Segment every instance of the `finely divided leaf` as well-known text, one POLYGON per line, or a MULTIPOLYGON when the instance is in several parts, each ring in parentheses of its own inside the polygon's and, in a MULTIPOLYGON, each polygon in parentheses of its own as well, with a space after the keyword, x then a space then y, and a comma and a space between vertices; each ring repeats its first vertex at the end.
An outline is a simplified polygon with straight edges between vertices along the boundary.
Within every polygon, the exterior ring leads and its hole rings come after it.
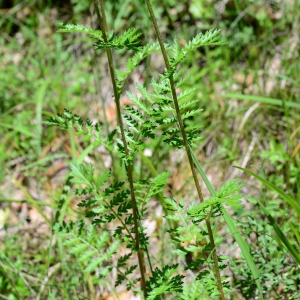
POLYGON ((89 186, 89 187, 93 187, 93 167, 91 164, 86 167, 82 164, 80 165, 76 163, 71 163, 70 165, 72 172, 72 176, 74 177, 73 182, 77 183, 78 184, 85 184, 89 186))
POLYGON ((91 38, 95 39, 102 40, 102 32, 99 30, 94 30, 79 24, 66 24, 62 23, 61 22, 60 27, 57 32, 60 33, 87 33, 91 38))

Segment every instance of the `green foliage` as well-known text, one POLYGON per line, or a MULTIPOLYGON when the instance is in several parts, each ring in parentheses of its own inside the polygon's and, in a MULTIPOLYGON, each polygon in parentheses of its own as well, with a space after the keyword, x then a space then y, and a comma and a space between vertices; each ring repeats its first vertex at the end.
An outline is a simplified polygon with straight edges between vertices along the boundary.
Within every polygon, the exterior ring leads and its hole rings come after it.
POLYGON ((288 251, 298 265, 300 262, 299 249, 298 249, 295 247, 293 247, 282 231, 279 226, 276 222, 273 217, 269 212, 265 206, 258 200, 254 198, 251 198, 251 201, 258 204, 268 219, 270 224, 273 228, 277 236, 277 238, 280 244, 282 243, 285 247, 287 251, 288 251))
POLYGON ((102 132, 102 128, 100 124, 98 123, 94 125, 91 120, 87 118, 85 121, 79 116, 75 114, 72 114, 69 110, 65 109, 63 114, 58 114, 56 118, 55 117, 51 117, 44 123, 50 126, 56 126, 62 129, 66 130, 70 128, 74 129, 77 135, 83 135, 83 141, 89 141, 93 135, 98 144, 105 140, 101 139, 102 132))
POLYGON ((179 275, 174 275, 179 265, 172 265, 170 266, 165 266, 161 269, 156 268, 152 274, 152 276, 148 278, 147 285, 148 295, 147 300, 159 300, 161 295, 169 294, 173 292, 179 293, 182 292, 182 278, 185 276, 179 275))
MULTIPOLYGON (((86 216, 89 218, 99 217, 92 222, 95 224, 110 222, 114 219, 119 218, 124 214, 128 214, 128 209, 132 208, 128 197, 131 191, 123 187, 125 182, 116 182, 105 187, 104 185, 110 176, 110 171, 104 172, 101 176, 95 177, 92 164, 85 165, 83 164, 79 165, 72 162, 71 167, 71 175, 73 178, 73 182, 77 184, 82 184, 85 186, 75 190, 75 194, 80 196, 85 195, 90 196, 78 204, 78 206, 88 209, 86 216)), ((127 225, 131 225, 133 220, 129 219, 127 221, 127 225)), ((116 232, 119 232, 119 227, 116 232)), ((126 233, 130 235, 130 232, 126 233)))
MULTIPOLYGON (((143 138, 156 139, 159 128, 162 132, 164 142, 176 148, 183 148, 184 144, 173 106, 172 88, 169 81, 170 76, 174 77, 176 83, 179 88, 186 79, 181 79, 181 73, 176 71, 177 66, 182 62, 188 53, 201 46, 223 44, 220 40, 219 31, 210 31, 205 34, 199 34, 181 50, 177 39, 172 46, 173 55, 170 59, 171 71, 161 74, 158 80, 152 79, 151 85, 152 93, 140 84, 136 86, 142 98, 128 92, 129 98, 136 107, 127 107, 123 119, 127 126, 124 132, 127 150, 125 152, 125 141, 116 137, 117 151, 118 155, 126 166, 134 159, 134 155, 143 148, 143 138)), ((81 165, 71 164, 73 182, 77 184, 83 184, 84 188, 76 189, 77 195, 88 195, 90 196, 78 205, 89 210, 86 216, 95 218, 92 224, 102 224, 117 219, 123 223, 117 228, 114 235, 127 243, 127 247, 134 251, 134 241, 129 227, 133 226, 133 220, 128 211, 132 206, 128 199, 131 190, 121 188, 125 183, 115 183, 106 188, 101 192, 101 186, 106 180, 100 180, 100 184, 96 186, 94 178, 94 170, 92 165, 81 165), (127 231, 125 237, 122 231, 127 231), (125 214, 125 221, 121 220, 125 214)), ((183 251, 178 249, 173 253, 202 253, 206 259, 200 260, 202 264, 206 263, 208 268, 212 267, 211 255, 206 256, 204 253, 214 250, 209 244, 203 247, 199 245, 208 234, 199 225, 202 221, 221 214, 221 206, 223 202, 234 207, 239 207, 241 195, 234 195, 242 186, 237 184, 235 179, 225 184, 214 197, 197 206, 193 203, 186 213, 182 202, 177 206, 173 200, 166 201, 172 214, 167 216, 168 219, 177 222, 183 222, 183 226, 179 226, 170 231, 175 242, 188 243, 183 247, 183 251)), ((147 282, 148 299, 157 299, 161 295, 172 292, 182 292, 181 280, 183 276, 172 277, 178 266, 174 265, 170 267, 166 266, 161 270, 156 269, 147 282)), ((61 31, 85 32, 98 39, 95 43, 95 49, 110 48, 120 49, 125 47, 137 51, 140 44, 137 40, 139 35, 135 29, 129 30, 118 38, 114 34, 110 34, 106 43, 88 29, 69 25, 62 28, 61 31)), ((156 194, 161 193, 168 180, 169 173, 165 173, 158 176, 151 181, 142 180, 134 184, 138 202, 141 206, 140 217, 146 214, 146 206, 150 198, 156 194)), ((178 93, 179 109, 185 123, 201 113, 202 109, 193 107, 199 102, 195 99, 189 99, 195 92, 194 88, 178 93)), ((64 116, 59 116, 58 120, 52 119, 47 122, 65 129, 74 127, 79 134, 83 132, 83 122, 81 118, 65 110, 64 116)), ((126 72, 118 72, 120 79, 117 83, 119 96, 124 90, 120 80, 125 80, 139 61, 156 49, 157 45, 145 46, 134 58, 128 61, 126 72)), ((204 286, 211 298, 219 295, 218 287, 213 272, 206 270, 199 273, 197 279, 204 279, 204 286)), ((196 146, 195 142, 200 139, 200 125, 185 125, 188 143, 192 146, 196 146)), ((147 238, 140 228, 142 246, 147 252, 147 238)), ((117 285, 121 284, 127 274, 134 270, 130 268, 125 271, 125 275, 118 276, 117 285)), ((86 121, 89 137, 91 134, 92 122, 86 121)), ((81 245, 72 252, 85 249, 85 245, 81 245)), ((117 132, 122 135, 121 128, 117 127, 117 132)), ((227 285, 227 281, 223 281, 224 289, 227 285)), ((193 269, 195 264, 192 264, 189 268, 193 269)))
MULTIPOLYGON (((207 211, 207 209, 211 209, 215 206, 220 208, 220 205, 223 203, 234 208, 241 208, 241 201, 240 199, 244 196, 241 194, 236 194, 236 192, 240 190, 243 186, 242 184, 237 184, 237 179, 233 179, 228 181, 221 187, 219 191, 216 192, 216 196, 206 200, 202 203, 188 210, 189 214, 195 217, 200 217, 206 216, 207 217, 210 212, 207 211)), ((214 211, 214 214, 222 213, 222 211, 217 209, 217 211, 214 211)))
POLYGON ((76 256, 78 262, 82 263, 85 267, 84 272, 91 273, 97 271, 97 277, 100 279, 107 277, 109 272, 113 269, 111 260, 114 254, 117 252, 120 242, 116 240, 109 246, 110 235, 107 231, 103 231, 99 238, 99 233, 96 231, 95 226, 91 225, 87 229, 83 230, 84 225, 83 221, 79 221, 77 226, 72 223, 68 224, 56 225, 54 229, 64 240, 64 245, 69 248, 69 253, 76 256), (106 262, 110 262, 109 266, 102 266, 106 262))
MULTIPOLYGON (((271 226, 266 223, 262 218, 257 219, 254 213, 249 213, 248 217, 241 220, 240 227, 243 233, 247 236, 255 234, 257 238, 253 244, 251 249, 254 260, 259 269, 260 276, 264 291, 267 295, 271 295, 270 291, 277 291, 281 289, 284 291, 284 295, 286 295, 291 299, 297 299, 299 296, 299 292, 296 287, 296 283, 299 279, 299 273, 296 266, 291 261, 286 252, 270 234, 272 231, 271 226)), ((236 274, 234 278, 236 287, 242 293, 245 298, 251 298, 255 297, 256 287, 251 274, 243 258, 236 260, 231 260, 230 264, 235 274, 236 274)), ((275 299, 281 299, 283 295, 277 295, 275 299)))
MULTIPOLYGON (((132 102, 141 111, 137 113, 136 109, 128 108, 126 112, 130 116, 124 117, 130 129, 140 134, 145 137, 152 138, 156 138, 159 127, 163 130, 162 134, 164 142, 176 148, 183 148, 183 141, 178 127, 178 123, 174 115, 174 110, 172 107, 172 103, 171 92, 168 79, 162 75, 159 81, 152 80, 151 85, 153 89, 153 93, 148 92, 145 88, 140 85, 136 85, 139 91, 144 97, 140 98, 129 92, 128 96, 132 102)), ((180 104, 181 104, 180 108, 183 113, 183 119, 185 120, 195 115, 197 115, 203 110, 197 109, 186 111, 186 109, 193 107, 197 102, 197 100, 187 102, 183 101, 195 90, 192 89, 179 95, 180 104)), ((187 137, 191 146, 196 146, 195 142, 202 138, 199 136, 201 127, 200 125, 194 125, 190 126, 186 126, 187 137)))
POLYGON ((111 33, 108 37, 108 41, 106 42, 100 41, 96 41, 95 44, 95 48, 96 50, 106 48, 122 49, 125 48, 128 50, 132 50, 135 52, 137 52, 141 46, 141 41, 140 43, 139 37, 141 36, 141 32, 137 31, 139 30, 135 28, 130 28, 130 29, 124 32, 121 36, 117 37, 116 37, 114 33, 111 33))
MULTIPOLYGON (((101 31, 77 24, 61 24, 58 32, 75 34, 64 36, 53 34, 53 18, 95 25, 94 17, 86 19, 92 2, 73 0, 67 3, 59 1, 24 1, 21 6, 17 1, 6 1, 2 8, 1 32, 0 113, 0 145, 1 185, 0 224, 2 245, 0 259, 0 294, 6 299, 21 299, 25 298, 66 300, 98 298, 99 286, 113 293, 125 289, 140 292, 130 188, 125 176, 128 164, 133 163, 134 190, 138 206, 138 219, 141 247, 146 251, 151 246, 146 266, 148 299, 219 299, 212 260, 212 250, 204 223, 210 218, 218 250, 229 251, 233 234, 242 250, 241 258, 235 246, 229 252, 235 255, 229 258, 219 257, 220 270, 226 267, 231 279, 221 278, 227 298, 255 299, 259 295, 261 279, 265 299, 299 299, 299 269, 296 263, 299 249, 298 203, 299 197, 299 157, 298 74, 299 64, 293 37, 298 33, 299 5, 297 1, 278 2, 254 1, 194 1, 152 0, 155 15, 159 16, 164 35, 170 40, 166 46, 171 71, 163 70, 160 57, 151 55, 160 50, 159 43, 145 41, 153 33, 143 1, 104 1, 108 14, 108 42, 104 41, 101 31), (184 148, 173 104, 169 81, 172 75, 175 82, 180 111, 191 147, 205 151, 204 168, 222 178, 228 178, 230 164, 240 165, 240 158, 257 167, 259 156, 266 164, 264 176, 255 177, 267 187, 261 190, 249 180, 246 191, 250 195, 253 191, 257 199, 242 209, 239 190, 242 186, 234 179, 229 181, 202 203, 196 202, 189 184, 181 186, 173 170, 178 148, 184 148), (103 65, 103 60, 91 56, 90 44, 81 37, 85 34, 92 40, 97 54, 105 54, 104 49, 122 50, 113 52, 117 82, 119 97, 129 89, 128 95, 133 105, 124 108, 125 137, 129 147, 129 157, 125 152, 120 129, 98 114, 100 106, 92 100, 96 93, 107 100, 105 71, 100 77, 91 70, 103 65), (168 205, 166 224, 155 212, 159 211, 155 198, 164 199, 168 205), (54 225, 45 230, 37 217, 45 214, 51 220, 54 225), (217 238, 217 231, 224 226, 223 216, 231 230, 228 235, 217 238), (145 234, 148 220, 156 225, 154 233, 149 236, 145 234), (151 149, 152 154, 147 161, 140 156, 144 148, 151 149), (79 117, 74 112, 88 111, 88 116, 96 122, 79 117), (59 184, 69 164, 71 172, 64 183, 59 184), (138 79, 137 90, 130 85, 132 73, 138 79), (85 215, 86 221, 67 224, 62 221, 79 219, 85 215), (107 154, 113 159, 110 168, 105 168, 107 154), (225 43, 221 35, 228 39, 228 47, 214 47, 225 43), (162 196, 173 198, 185 197, 178 203, 162 196), (206 141, 199 148, 200 133, 206 141), (272 74, 268 71, 270 65, 275 66, 272 74), (46 209, 36 212, 40 204, 46 209), (206 30, 216 26, 222 30, 206 30), (242 242, 249 239, 251 247, 242 242), (53 130, 53 125, 65 131, 53 130), (9 202, 20 202, 11 207, 9 202), (165 234, 167 226, 171 235, 165 234), (51 117, 44 124, 41 120, 51 117), (58 114, 65 107, 64 113, 58 114)), ((175 166, 186 180, 185 161, 175 166)))
POLYGON ((240 167, 236 167, 244 171, 257 179, 263 184, 267 187, 275 192, 282 197, 285 201, 287 203, 293 208, 298 216, 300 216, 300 206, 293 198, 288 195, 282 190, 268 181, 256 174, 246 169, 240 167))
MULTIPOLYGON (((240 207, 240 203, 239 199, 243 196, 235 193, 241 189, 243 185, 237 184, 236 179, 233 179, 224 184, 216 194, 216 196, 203 202, 199 205, 192 203, 186 210, 184 203, 186 202, 182 199, 178 204, 174 199, 166 199, 167 209, 173 213, 165 217, 168 219, 176 222, 180 225, 175 228, 170 230, 171 236, 174 241, 183 245, 182 248, 174 251, 177 255, 182 255, 200 253, 202 258, 187 265, 186 269, 197 270, 200 266, 213 269, 211 257, 212 248, 210 244, 205 242, 203 247, 202 244, 209 232, 202 229, 201 222, 210 218, 218 216, 222 214, 222 204, 223 202, 234 207, 240 207)), ((200 271, 196 279, 200 281, 203 289, 209 298, 214 298, 219 296, 218 287, 213 273, 207 269, 203 271, 200 271)), ((230 291, 227 280, 225 276, 222 283, 225 293, 230 293, 230 291)), ((226 268, 226 265, 219 265, 220 269, 226 268)), ((221 257, 219 262, 222 262, 221 257)))
POLYGON ((182 295, 180 297, 181 300, 196 300, 202 297, 203 299, 204 291, 203 286, 200 280, 198 280, 184 284, 183 289, 182 295))
POLYGON ((222 40, 221 39, 220 33, 220 29, 216 30, 210 30, 203 34, 204 33, 199 33, 182 48, 181 49, 179 44, 178 39, 175 39, 173 44, 170 48, 172 49, 172 56, 169 58, 170 62, 171 72, 166 72, 166 76, 169 77, 175 73, 177 67, 185 58, 189 53, 200 47, 206 46, 219 45, 223 45, 227 43, 226 41, 222 40))
MULTIPOLYGON (((120 81, 124 81, 131 73, 145 58, 151 54, 159 51, 159 46, 158 42, 154 43, 149 43, 142 47, 140 47, 133 57, 128 59, 126 65, 126 69, 125 71, 121 71, 117 69, 116 72, 118 76, 118 80, 120 81)), ((122 93, 122 91, 119 92, 122 93)))
POLYGON ((66 24, 60 23, 59 25, 60 27, 57 32, 62 33, 87 33, 90 37, 94 39, 103 40, 102 36, 102 32, 99 30, 94 30, 79 24, 66 24))
POLYGON ((94 46, 96 50, 100 50, 104 48, 113 48, 119 50, 125 48, 128 50, 133 50, 135 53, 140 48, 141 44, 139 38, 142 34, 135 28, 131 28, 126 31, 121 35, 117 37, 114 32, 113 32, 108 35, 107 42, 104 41, 101 31, 97 30, 93 30, 82 25, 72 24, 60 24, 60 28, 58 30, 59 33, 85 33, 89 35, 89 37, 95 40, 94 46))
POLYGON ((167 184, 168 184, 169 180, 170 173, 168 172, 164 172, 160 174, 159 174, 151 180, 141 180, 134 183, 135 190, 137 195, 137 200, 143 207, 148 203, 151 198, 158 194, 162 192, 167 184))

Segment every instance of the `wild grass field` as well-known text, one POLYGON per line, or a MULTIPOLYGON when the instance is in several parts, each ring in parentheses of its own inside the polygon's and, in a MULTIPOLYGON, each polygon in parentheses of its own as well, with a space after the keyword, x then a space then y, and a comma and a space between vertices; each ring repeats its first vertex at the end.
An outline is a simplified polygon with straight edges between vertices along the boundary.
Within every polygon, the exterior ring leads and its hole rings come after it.
POLYGON ((148 1, 139 0, 91 1, 0 0, 0 290, 0 299, 87 299, 96 300, 120 299, 267 299, 300 299, 300 76, 300 1, 296 0, 182 0, 150 0, 158 27, 149 12, 148 1), (183 113, 176 110, 177 97, 183 113), (210 33, 217 35, 214 41, 207 32, 216 29, 210 33), (170 66, 164 58, 164 46, 170 66))

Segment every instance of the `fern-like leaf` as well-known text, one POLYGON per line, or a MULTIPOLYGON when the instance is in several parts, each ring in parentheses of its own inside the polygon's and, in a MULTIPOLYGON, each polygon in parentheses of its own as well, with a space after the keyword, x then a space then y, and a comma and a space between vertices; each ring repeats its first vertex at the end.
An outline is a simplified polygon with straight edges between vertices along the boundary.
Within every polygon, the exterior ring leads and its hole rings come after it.
POLYGON ((204 290, 203 285, 200 280, 195 280, 197 281, 186 283, 184 284, 183 288, 183 292, 181 296, 180 297, 181 300, 197 300, 203 298, 203 294, 204 290))
POLYGON ((227 181, 220 189, 216 194, 216 196, 209 199, 196 206, 189 209, 188 212, 191 216, 198 217, 202 217, 206 214, 205 210, 217 204, 221 204, 224 203, 229 206, 231 206, 234 208, 239 208, 241 205, 241 198, 244 196, 241 194, 236 194, 236 192, 240 190, 243 186, 242 184, 238 184, 237 179, 234 179, 227 181))
POLYGON ((60 26, 60 27, 57 32, 60 33, 84 33, 88 34, 91 38, 99 40, 102 40, 102 32, 98 30, 94 30, 89 28, 82 25, 76 24, 66 24, 62 23, 58 25, 60 26))
POLYGON ((107 43, 102 40, 97 40, 94 45, 95 45, 95 49, 112 48, 117 49, 117 50, 125 48, 128 50, 132 50, 136 52, 138 51, 141 46, 141 42, 138 38, 142 35, 141 34, 138 29, 134 28, 130 28, 118 37, 114 34, 116 33, 112 33, 108 36, 107 43))
POLYGON ((196 49, 202 46, 213 45, 223 45, 227 43, 226 41, 222 40, 220 35, 221 29, 216 29, 218 30, 210 30, 204 33, 200 33, 195 36, 182 50, 184 54, 188 54, 187 53, 196 49))
POLYGON ((202 109, 198 109, 190 111, 189 111, 183 114, 182 113, 182 118, 183 120, 188 118, 192 116, 194 116, 198 114, 204 110, 202 109))
POLYGON ((86 166, 82 164, 72 163, 70 165, 72 172, 73 173, 71 173, 74 178, 73 181, 74 182, 78 184, 84 184, 91 188, 93 188, 93 166, 94 165, 90 164, 86 166))
POLYGON ((56 126, 64 130, 71 128, 75 129, 76 135, 83 135, 83 141, 89 141, 93 135, 95 139, 94 145, 98 145, 105 142, 105 140, 101 138, 102 132, 102 128, 99 123, 93 124, 89 119, 83 120, 79 115, 73 114, 69 110, 65 109, 63 114, 58 114, 56 118, 52 117, 48 119, 45 123, 50 126, 56 126))
POLYGON ((160 299, 160 296, 166 294, 174 292, 178 293, 182 292, 182 284, 183 286, 182 279, 185 277, 182 275, 174 275, 178 267, 179 266, 175 264, 170 266, 164 266, 161 270, 157 268, 154 271, 152 275, 148 280, 146 284, 148 292, 147 300, 155 300, 160 299))
POLYGON ((95 181, 95 186, 98 191, 108 179, 110 177, 111 173, 111 171, 109 170, 105 170, 102 175, 98 177, 95 181))

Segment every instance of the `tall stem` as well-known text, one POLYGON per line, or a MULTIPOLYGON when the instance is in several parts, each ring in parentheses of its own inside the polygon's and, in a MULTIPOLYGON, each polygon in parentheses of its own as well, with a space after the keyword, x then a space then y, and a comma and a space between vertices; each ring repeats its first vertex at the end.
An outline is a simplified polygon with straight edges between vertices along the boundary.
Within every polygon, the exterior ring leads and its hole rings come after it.
MULTIPOLYGON (((177 118, 182 136, 185 148, 188 158, 193 177, 197 191, 200 202, 203 202, 204 200, 200 185, 198 179, 195 167, 193 161, 189 144, 188 143, 187 137, 180 111, 176 91, 173 75, 171 75, 169 79, 170 83, 171 91, 177 118)), ((208 231, 210 243, 212 248, 214 265, 216 277, 221 299, 225 300, 220 273, 218 261, 211 224, 209 218, 206 222, 208 231)), ((167 70, 171 72, 171 69, 167 54, 157 22, 151 5, 150 0, 145 0, 149 11, 150 15, 160 46, 161 50, 167 70)))
MULTIPOLYGON (((144 252, 140 245, 138 218, 138 211, 135 196, 133 183, 132 164, 130 161, 126 165, 127 169, 128 179, 130 187, 130 193, 132 205, 133 217, 134 223, 135 241, 135 245, 138 257, 139 266, 141 278, 141 284, 143 292, 145 298, 147 297, 146 284, 146 272, 144 256, 144 252)), ((119 93, 118 92, 116 79, 114 70, 114 66, 111 49, 106 48, 108 62, 113 89, 115 99, 117 114, 118 124, 120 128, 121 136, 123 143, 125 151, 126 158, 130 157, 129 156, 129 152, 125 135, 124 127, 123 122, 121 116, 121 109, 119 93)), ((106 19, 104 4, 104 0, 100 0, 101 16, 100 14, 97 2, 97 0, 94 1, 95 8, 100 26, 103 36, 104 41, 107 42, 107 35, 108 29, 106 19)))

